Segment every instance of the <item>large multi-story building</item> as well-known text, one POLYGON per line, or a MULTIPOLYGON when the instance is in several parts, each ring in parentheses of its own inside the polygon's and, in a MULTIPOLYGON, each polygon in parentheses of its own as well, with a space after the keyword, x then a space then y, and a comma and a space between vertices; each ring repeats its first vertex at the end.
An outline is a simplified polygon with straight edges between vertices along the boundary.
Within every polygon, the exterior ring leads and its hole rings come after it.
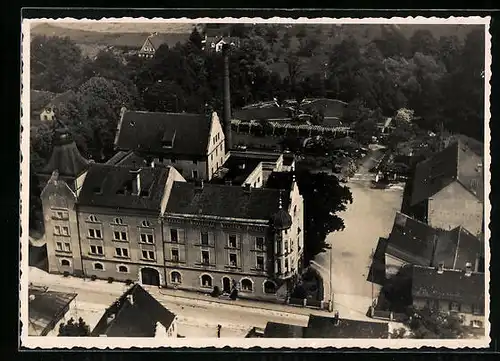
MULTIPOLYGON (((256 184, 252 187, 246 183, 241 185, 212 184, 202 180, 189 183, 173 166, 154 161, 147 163, 134 161, 111 164, 87 163, 78 176, 70 178, 59 177, 58 169, 73 168, 75 160, 80 165, 80 156, 76 146, 67 132, 58 132, 54 152, 61 155, 57 166, 41 194, 44 216, 49 272, 74 274, 80 276, 119 280, 138 280, 140 283, 210 292, 216 288, 229 293, 235 288, 243 295, 250 298, 274 299, 286 297, 293 279, 301 271, 303 247, 303 201, 292 173, 280 172, 281 168, 271 169, 272 179, 285 176, 290 180, 277 187, 262 187, 256 184)), ((211 138, 206 145, 209 150, 220 145, 213 138, 224 143, 221 127, 208 134, 220 136, 211 138)), ((211 153, 207 151, 205 161, 209 169, 211 153)), ((124 115, 121 122, 129 120, 124 115)), ((216 116, 211 118, 214 125, 216 116)))

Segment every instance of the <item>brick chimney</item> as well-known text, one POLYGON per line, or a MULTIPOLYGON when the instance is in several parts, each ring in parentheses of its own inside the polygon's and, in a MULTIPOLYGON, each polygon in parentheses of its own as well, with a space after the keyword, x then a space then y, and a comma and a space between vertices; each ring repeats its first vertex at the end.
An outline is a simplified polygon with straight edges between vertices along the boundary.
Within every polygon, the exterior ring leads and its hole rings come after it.
POLYGON ((230 85, 229 62, 229 54, 230 46, 226 44, 223 45, 224 69, 224 75, 223 98, 224 100, 223 121, 226 145, 226 150, 228 151, 232 149, 231 121, 231 112, 230 89, 230 85))

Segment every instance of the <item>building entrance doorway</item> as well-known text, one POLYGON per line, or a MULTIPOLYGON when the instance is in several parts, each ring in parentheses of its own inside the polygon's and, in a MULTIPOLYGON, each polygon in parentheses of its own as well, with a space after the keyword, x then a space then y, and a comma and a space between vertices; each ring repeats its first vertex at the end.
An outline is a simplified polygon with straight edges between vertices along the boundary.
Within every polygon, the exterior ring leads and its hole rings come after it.
POLYGON ((226 293, 230 293, 231 291, 231 282, 229 278, 227 277, 223 277, 222 282, 223 280, 223 292, 226 293))
POLYGON ((148 285, 159 286, 160 284, 159 272, 155 269, 151 268, 142 268, 141 271, 141 283, 144 285, 148 285))

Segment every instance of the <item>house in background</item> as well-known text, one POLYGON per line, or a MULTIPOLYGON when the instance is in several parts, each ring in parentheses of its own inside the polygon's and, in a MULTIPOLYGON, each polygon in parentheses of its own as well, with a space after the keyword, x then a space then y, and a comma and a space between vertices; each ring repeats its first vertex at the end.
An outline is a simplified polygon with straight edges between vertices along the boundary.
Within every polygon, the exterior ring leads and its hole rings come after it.
POLYGON ((464 326, 468 326, 476 328, 483 328, 485 319, 485 282, 484 273, 474 272, 470 266, 462 270, 450 270, 443 267, 426 267, 414 265, 411 271, 411 294, 413 306, 417 309, 429 308, 432 310, 453 313, 459 316, 464 326))
POLYGON ((132 151, 145 158, 147 163, 161 164, 175 167, 186 180, 210 180, 226 160, 225 135, 216 112, 209 115, 201 114, 151 112, 139 111, 128 111, 122 108, 122 114, 118 126, 115 142, 116 149, 120 151, 132 151))
POLYGON ((240 45, 240 38, 236 37, 220 35, 220 33, 216 35, 213 31, 205 32, 205 36, 202 42, 202 46, 203 50, 210 51, 221 52, 225 44, 229 45, 233 48, 238 48, 240 45))
POLYGON ((435 228, 452 229, 458 226, 462 226, 475 236, 480 236, 484 229, 484 185, 483 162, 481 157, 467 147, 460 141, 456 141, 435 155, 417 164, 410 190, 407 195, 409 198, 407 202, 403 201, 404 208, 402 212, 430 225, 435 228))
POLYGON ((183 43, 187 41, 189 37, 189 34, 178 34, 174 33, 168 34, 160 34, 156 32, 147 37, 139 51, 137 56, 144 58, 152 58, 161 45, 165 44, 171 47, 175 46, 178 43, 183 43))
POLYGON ((30 90, 30 108, 31 118, 34 124, 42 122, 53 122, 56 118, 58 108, 65 104, 70 97, 72 96, 73 92, 69 91, 63 93, 57 94, 49 92, 36 90, 30 90))
POLYGON ((69 318, 67 316, 71 308, 75 307, 75 299, 78 294, 72 293, 65 293, 50 291, 45 288, 30 287, 28 292, 29 296, 28 311, 29 324, 28 325, 28 332, 29 336, 45 336, 52 332, 60 322, 66 322, 69 318))
POLYGON ((389 338, 389 326, 387 322, 380 322, 362 321, 339 318, 338 314, 334 317, 328 317, 312 315, 309 316, 308 325, 305 327, 295 325, 271 322, 268 322, 264 331, 263 336, 265 338, 348 338, 356 339, 375 338, 384 339, 389 338))
POLYGON ((385 267, 385 277, 390 278, 397 274, 401 268, 407 265, 417 265, 435 267, 441 265, 448 269, 464 269, 469 264, 474 271, 484 272, 484 243, 460 225, 452 230, 437 229, 417 220, 413 219, 407 215, 397 212, 392 230, 387 240, 379 240, 385 245, 382 263, 385 267))
POLYGON ((144 337, 167 338, 174 338, 178 337, 177 328, 177 316, 163 306, 150 294, 139 285, 135 284, 128 290, 115 302, 107 309, 91 333, 92 337, 144 337))

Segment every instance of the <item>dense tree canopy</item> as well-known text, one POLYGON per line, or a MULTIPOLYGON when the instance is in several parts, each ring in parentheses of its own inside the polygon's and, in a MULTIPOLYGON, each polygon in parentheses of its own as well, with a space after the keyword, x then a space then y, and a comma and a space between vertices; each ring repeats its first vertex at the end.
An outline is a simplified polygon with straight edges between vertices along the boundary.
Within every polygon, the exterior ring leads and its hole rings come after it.
POLYGON ((81 337, 90 336, 90 328, 81 317, 76 323, 72 317, 67 323, 61 323, 59 328, 59 332, 58 336, 81 337))
POLYGON ((299 188, 304 199, 304 212, 305 232, 307 241, 304 245, 304 255, 306 262, 310 260, 317 254, 324 250, 326 246, 325 240, 327 235, 332 232, 344 229, 344 222, 336 213, 346 210, 347 205, 353 201, 351 192, 347 186, 341 185, 335 176, 324 173, 313 174, 305 169, 297 173, 297 180, 299 188))

